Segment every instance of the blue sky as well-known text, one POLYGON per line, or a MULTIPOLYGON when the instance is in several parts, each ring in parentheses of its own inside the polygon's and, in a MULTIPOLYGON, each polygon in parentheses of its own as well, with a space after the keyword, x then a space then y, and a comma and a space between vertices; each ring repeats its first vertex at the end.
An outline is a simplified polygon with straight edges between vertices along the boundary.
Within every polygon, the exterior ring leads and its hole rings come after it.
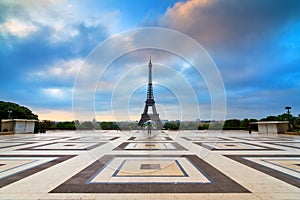
MULTIPOLYGON (((215 63, 219 70, 224 82, 227 106, 226 118, 262 118, 268 115, 277 115, 285 112, 284 106, 292 106, 292 114, 296 115, 300 114, 300 1, 294 0, 195 0, 183 1, 151 0, 103 0, 71 1, 61 0, 57 1, 45 0, 41 1, 25 0, 1 0, 0 5, 0 100, 14 102, 28 107, 42 119, 61 120, 73 120, 72 103, 73 86, 77 75, 91 51, 101 42, 115 34, 135 28, 152 27, 159 27, 171 29, 184 33, 202 45, 215 63)), ((195 75, 195 71, 182 59, 170 53, 156 50, 141 50, 118 58, 100 80, 95 96, 95 109, 97 120, 114 120, 111 108, 118 99, 112 100, 114 89, 126 93, 126 89, 117 84, 123 85, 130 82, 115 74, 131 71, 130 80, 147 81, 147 64, 150 53, 158 70, 154 78, 157 84, 154 90, 158 111, 164 118, 178 118, 173 112, 179 111, 180 103, 188 103, 190 93, 185 94, 184 102, 179 102, 175 95, 169 88, 176 87, 176 72, 188 80, 196 94, 202 119, 210 119, 210 95, 202 78, 195 75), (144 66, 145 71, 132 71, 135 66, 144 66), (164 69, 175 69, 167 75, 162 74, 164 69), (169 85, 160 85, 160 80, 169 85)), ((129 98, 129 110, 132 120, 138 120, 144 106, 146 85, 142 85, 133 92, 129 98)), ((118 115, 121 110, 117 110, 113 115, 118 115)))

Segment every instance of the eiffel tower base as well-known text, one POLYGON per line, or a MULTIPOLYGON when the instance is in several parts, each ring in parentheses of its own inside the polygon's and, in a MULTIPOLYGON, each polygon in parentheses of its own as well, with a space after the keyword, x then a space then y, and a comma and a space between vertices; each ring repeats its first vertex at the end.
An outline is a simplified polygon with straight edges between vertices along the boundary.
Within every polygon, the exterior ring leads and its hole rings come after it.
POLYGON ((162 129, 162 124, 159 118, 159 114, 147 114, 143 113, 141 116, 141 118, 138 124, 138 125, 142 127, 145 123, 146 122, 150 120, 154 122, 155 124, 155 128, 153 129, 160 130, 162 129))

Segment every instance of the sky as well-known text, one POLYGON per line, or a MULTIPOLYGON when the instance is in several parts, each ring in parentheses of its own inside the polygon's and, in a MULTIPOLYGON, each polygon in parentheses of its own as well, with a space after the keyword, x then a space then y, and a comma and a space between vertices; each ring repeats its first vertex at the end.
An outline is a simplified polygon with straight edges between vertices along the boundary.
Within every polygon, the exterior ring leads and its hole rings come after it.
MULTIPOLYGON (((84 73, 87 88, 93 83, 93 102, 95 118, 100 121, 111 120, 138 120, 143 111, 146 95, 149 57, 152 56, 154 93, 158 112, 162 119, 208 120, 212 118, 212 96, 219 94, 218 86, 211 87, 206 80, 219 77, 212 74, 208 77, 198 72, 190 61, 197 58, 201 52, 193 52, 188 58, 160 49, 142 49, 131 51, 132 46, 136 47, 136 41, 141 39, 148 42, 174 43, 183 49, 189 48, 188 44, 181 41, 172 41, 167 37, 159 38, 140 34, 125 35, 126 31, 151 27, 169 29, 185 35, 195 42, 200 44, 219 72, 223 82, 226 96, 226 119, 261 118, 271 115, 278 115, 286 112, 285 107, 292 106, 291 113, 297 117, 300 111, 300 1, 296 0, 189 0, 185 1, 167 0, 92 0, 79 1, 54 0, 0 0, 0 100, 18 103, 29 108, 43 120, 47 119, 56 121, 73 120, 79 115, 74 115, 74 89, 78 80, 84 73), (88 65, 93 56, 111 55, 122 48, 128 48, 128 52, 114 59, 109 66, 88 65), (118 38, 119 42, 101 52, 100 45, 112 37, 118 38), (89 77, 97 74, 95 81, 89 77), (91 68, 93 72, 82 73, 91 68)), ((217 113, 219 108, 215 107, 217 113)))

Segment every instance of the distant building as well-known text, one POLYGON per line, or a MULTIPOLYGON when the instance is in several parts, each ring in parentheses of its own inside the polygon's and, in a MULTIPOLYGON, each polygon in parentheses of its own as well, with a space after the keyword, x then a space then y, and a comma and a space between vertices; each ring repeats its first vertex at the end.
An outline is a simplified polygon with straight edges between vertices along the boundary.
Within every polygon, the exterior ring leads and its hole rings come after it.
POLYGON ((14 134, 15 133, 34 133, 35 123, 37 120, 18 119, 17 119, 8 119, 6 120, 2 120, 1 126, 1 130, 0 132, 5 132, 14 134))
POLYGON ((258 126, 258 132, 264 134, 273 134, 284 133, 288 131, 289 127, 289 122, 287 121, 263 121, 259 122, 254 122, 249 124, 257 124, 258 126))

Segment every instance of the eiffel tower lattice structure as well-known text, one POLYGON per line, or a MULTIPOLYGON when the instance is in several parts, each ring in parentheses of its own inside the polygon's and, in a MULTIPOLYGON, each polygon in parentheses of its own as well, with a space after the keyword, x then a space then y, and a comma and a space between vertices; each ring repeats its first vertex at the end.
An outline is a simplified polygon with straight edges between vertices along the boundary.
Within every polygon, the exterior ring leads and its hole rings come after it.
POLYGON ((156 123, 156 127, 155 129, 160 129, 162 128, 162 124, 159 118, 159 114, 158 114, 155 106, 155 102, 153 93, 152 78, 152 67, 151 56, 149 61, 148 68, 149 68, 148 81, 147 98, 145 102, 145 105, 143 113, 141 114, 141 118, 138 124, 139 126, 143 126, 144 123, 150 120, 156 123), (149 107, 152 107, 152 112, 151 114, 147 113, 149 112, 149 107))

